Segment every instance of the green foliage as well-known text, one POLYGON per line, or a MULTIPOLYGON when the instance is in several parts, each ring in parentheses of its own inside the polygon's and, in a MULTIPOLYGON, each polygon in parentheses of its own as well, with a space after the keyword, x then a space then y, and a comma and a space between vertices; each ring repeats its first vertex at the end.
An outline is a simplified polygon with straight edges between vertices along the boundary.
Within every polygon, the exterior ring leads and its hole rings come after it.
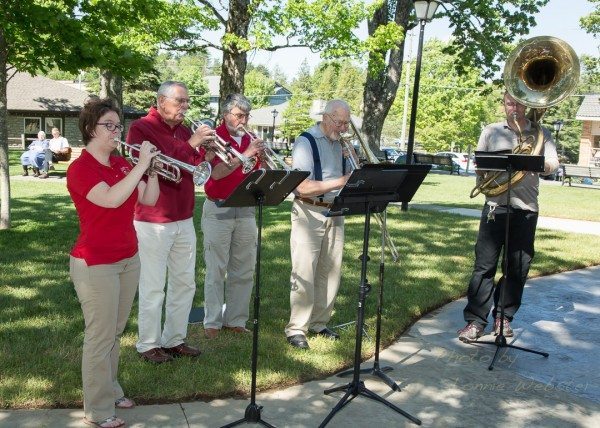
POLYGON ((177 63, 177 71, 173 74, 172 79, 183 82, 187 85, 189 94, 191 99, 188 114, 191 118, 206 117, 210 117, 212 113, 209 105, 210 101, 209 96, 208 85, 205 79, 206 55, 203 54, 189 55, 181 57, 177 63))
POLYGON ((253 110, 254 109, 269 105, 269 96, 273 94, 275 89, 275 82, 268 74, 268 70, 264 70, 259 68, 255 68, 245 73, 245 79, 244 94, 252 103, 253 110))
POLYGON ((313 93, 315 99, 329 100, 338 98, 343 99, 349 103, 352 113, 356 115, 360 114, 362 99, 362 93, 365 77, 363 70, 356 66, 349 60, 323 61, 317 68, 312 78, 314 85, 313 93))
POLYGON ((600 0, 586 0, 590 3, 595 3, 595 10, 588 15, 581 18, 580 21, 581 27, 589 33, 594 35, 596 38, 600 33, 600 0))
MULTIPOLYGON (((82 398, 80 370, 84 323, 79 302, 69 277, 68 253, 78 234, 77 217, 63 182, 51 180, 18 180, 14 179, 14 228, 2 233, 2 262, 11 269, 0 269, 0 367, 0 408, 23 408, 80 407, 82 398)), ((386 346, 422 315, 465 294, 472 264, 478 219, 414 209, 414 203, 408 212, 402 212, 394 205, 388 209, 388 229, 397 246, 402 243, 400 263, 385 262, 385 309, 382 315, 382 346, 386 346)), ((260 369, 257 374, 257 390, 263 391, 327 376, 351 365, 354 357, 354 329, 343 330, 340 342, 309 336, 311 352, 299 353, 286 343, 283 331, 289 316, 289 220, 290 202, 285 202, 278 207, 267 208, 265 215, 262 244, 261 313, 259 357, 260 369)), ((223 332, 215 341, 204 339, 200 325, 189 326, 187 341, 203 350, 201 360, 181 359, 169 364, 153 365, 139 358, 135 348, 138 315, 136 301, 121 341, 120 380, 128 396, 140 404, 161 403, 249 395, 252 337, 223 332)), ((555 273, 600 263, 596 237, 539 229, 536 238, 536 254, 530 276, 555 273)), ((356 319, 356 291, 360 272, 356 261, 362 250, 363 220, 357 215, 346 220, 342 283, 336 301, 332 325, 356 319)), ((469 202, 467 194, 474 179, 430 173, 417 193, 415 202, 429 201, 450 206, 481 206, 481 201, 469 202)), ((600 210, 598 198, 590 197, 591 190, 543 185, 541 193, 542 209, 576 216, 571 209, 565 213, 564 205, 592 215, 600 210)), ((365 322, 370 335, 364 339, 362 358, 373 356, 375 343, 376 299, 372 294, 365 308, 365 322)), ((197 290, 193 306, 203 306, 204 267, 199 209, 194 218, 198 233, 197 290)), ((379 251, 379 228, 372 227, 372 241, 368 277, 377 278, 379 251)), ((197 193, 196 206, 202 206, 203 194, 197 193)), ((11 161, 18 163, 17 155, 11 161)))

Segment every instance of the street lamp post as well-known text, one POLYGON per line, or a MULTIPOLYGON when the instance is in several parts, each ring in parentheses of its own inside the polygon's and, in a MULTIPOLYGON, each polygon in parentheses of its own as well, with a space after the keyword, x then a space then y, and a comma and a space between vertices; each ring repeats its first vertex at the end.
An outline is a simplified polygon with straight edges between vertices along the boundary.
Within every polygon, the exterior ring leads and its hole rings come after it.
MULTIPOLYGON (((435 0, 414 0, 415 13, 419 22, 420 29, 418 47, 415 71, 409 130, 406 160, 406 164, 412 164, 413 160, 414 142, 415 131, 420 77, 424 30, 425 24, 431 21, 440 2, 435 0)), ((402 210, 406 211, 408 207, 408 203, 402 202, 402 210)))
MULTIPOLYGON (((562 129, 563 125, 563 121, 562 120, 558 120, 552 123, 555 131, 555 142, 557 147, 558 147, 559 141, 559 133, 562 129)), ((564 161, 565 153, 564 148, 564 144, 561 144, 561 160, 564 161)))
POLYGON ((271 112, 273 116, 273 125, 271 137, 271 142, 274 143, 275 122, 275 121, 278 114, 278 111, 275 109, 271 112))

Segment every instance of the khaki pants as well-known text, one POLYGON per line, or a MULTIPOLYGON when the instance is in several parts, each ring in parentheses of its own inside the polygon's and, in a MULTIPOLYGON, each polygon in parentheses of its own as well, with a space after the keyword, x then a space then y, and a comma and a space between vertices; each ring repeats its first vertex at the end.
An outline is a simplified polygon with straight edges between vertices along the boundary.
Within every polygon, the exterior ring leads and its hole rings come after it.
POLYGON ((254 207, 236 208, 218 208, 215 203, 206 199, 203 209, 202 218, 202 228, 204 236, 204 252, 206 271, 204 287, 205 309, 204 328, 214 328, 219 329, 223 326, 234 327, 245 327, 249 317, 249 303, 253 286, 253 279, 256 262, 257 242, 257 229, 254 207), (224 312, 222 309, 224 302, 226 306, 224 312))
POLYGON ((139 243, 139 251, 142 268, 140 277, 138 329, 139 336, 136 348, 141 353, 157 347, 174 347, 184 342, 187 335, 188 320, 196 289, 195 276, 196 248, 196 236, 192 218, 168 223, 155 223, 134 221, 139 243), (162 311, 165 300, 165 281, 168 271, 164 325, 161 330, 162 311))
POLYGON ((137 254, 130 258, 111 264, 88 266, 83 259, 70 257, 70 274, 83 312, 85 323, 82 365, 82 373, 85 417, 92 421, 100 421, 115 415, 115 400, 125 395, 117 379, 120 347, 120 337, 126 325, 137 289, 140 272, 140 262, 137 254))
POLYGON ((299 334, 305 334, 310 330, 316 332, 325 329, 331 317, 340 281, 344 241, 344 218, 340 216, 328 218, 321 214, 325 208, 294 201, 291 216, 291 231, 290 242, 292 263, 290 301, 291 311, 290 320, 284 331, 287 337, 299 334))

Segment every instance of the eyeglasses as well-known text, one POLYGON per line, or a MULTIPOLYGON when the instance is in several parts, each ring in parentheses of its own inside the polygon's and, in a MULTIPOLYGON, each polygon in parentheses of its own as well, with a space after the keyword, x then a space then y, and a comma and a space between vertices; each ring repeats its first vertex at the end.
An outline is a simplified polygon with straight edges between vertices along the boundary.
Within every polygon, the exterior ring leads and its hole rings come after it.
POLYGON ((170 97, 166 97, 176 102, 177 105, 189 104, 190 102, 190 98, 180 98, 170 97))
POLYGON ((335 119, 329 114, 327 114, 327 115, 336 127, 349 126, 350 122, 348 121, 340 121, 335 119))
POLYGON ((232 113, 230 112, 228 113, 234 116, 239 120, 241 120, 245 118, 248 119, 251 117, 253 117, 248 113, 232 113))
POLYGON ((113 132, 114 132, 117 128, 119 132, 122 132, 124 127, 123 126, 122 124, 117 124, 110 122, 105 122, 101 123, 97 123, 97 125, 101 125, 105 126, 108 131, 113 132))

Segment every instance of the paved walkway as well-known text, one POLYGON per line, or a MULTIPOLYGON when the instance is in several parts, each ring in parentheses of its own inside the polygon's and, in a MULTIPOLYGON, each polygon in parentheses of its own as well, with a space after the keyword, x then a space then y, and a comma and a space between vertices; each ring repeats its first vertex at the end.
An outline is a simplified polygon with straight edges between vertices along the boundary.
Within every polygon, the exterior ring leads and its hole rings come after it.
MULTIPOLYGON (((550 353, 549 358, 509 348, 501 349, 494 370, 489 371, 488 367, 496 349, 495 345, 465 344, 456 339, 456 330, 464 325, 462 315, 465 299, 453 302, 423 317, 395 343, 381 353, 381 365, 394 367, 388 375, 399 383, 402 391, 394 392, 380 380, 368 375, 360 376, 368 388, 423 422, 423 426, 442 427, 470 427, 491 426, 600 427, 600 323, 600 266, 586 269, 528 280, 524 295, 524 302, 513 324, 515 336, 509 343, 550 353)), ((264 420, 278 427, 318 427, 344 393, 323 395, 324 389, 345 384, 350 380, 333 377, 256 395, 256 403, 263 406, 262 415, 264 420)), ((117 413, 132 427, 218 427, 243 417, 249 400, 228 399, 199 402, 143 406, 117 413)), ((359 395, 334 416, 327 427, 391 427, 416 426, 400 414, 378 402, 359 395)), ((0 410, 0 427, 82 427, 82 409, 48 409, 44 410, 0 410)), ((600 223, 545 218, 541 216, 538 227, 564 230, 570 232, 600 234, 600 223)), ((437 210, 479 218, 479 211, 413 204, 412 208, 437 210)), ((368 368, 373 366, 372 360, 361 365, 368 368)), ((489 334, 481 340, 494 338, 489 334)), ((367 302, 373 304, 375 296, 367 302)))
MULTIPOLYGON (((377 378, 363 374, 366 386, 406 412, 422 420, 423 426, 438 427, 522 426, 565 427, 600 427, 600 374, 598 359, 600 352, 600 266, 529 280, 525 289, 524 304, 514 322, 515 338, 508 342, 550 353, 549 358, 509 348, 501 348, 494 370, 489 371, 488 366, 496 349, 495 345, 465 344, 457 340, 455 331, 463 325, 462 315, 465 299, 453 302, 421 319, 394 344, 381 353, 381 366, 390 365, 395 369, 388 373, 401 386, 401 391, 394 392, 377 378)), ((325 379, 257 395, 256 403, 263 406, 262 415, 264 420, 278 427, 318 427, 343 394, 323 395, 323 389, 346 384, 348 380, 333 376, 325 379)), ((140 406, 132 410, 117 412, 132 427, 218 427, 242 417, 249 400, 224 399, 219 400, 162 405, 140 406)), ((359 396, 334 416, 327 427, 401 427, 416 426, 403 416, 378 402, 359 396)), ((83 414, 82 409, 57 409, 53 410, 36 410, 0 411, 0 427, 80 427, 83 414)), ((368 368, 374 364, 370 360, 361 366, 368 368)))

